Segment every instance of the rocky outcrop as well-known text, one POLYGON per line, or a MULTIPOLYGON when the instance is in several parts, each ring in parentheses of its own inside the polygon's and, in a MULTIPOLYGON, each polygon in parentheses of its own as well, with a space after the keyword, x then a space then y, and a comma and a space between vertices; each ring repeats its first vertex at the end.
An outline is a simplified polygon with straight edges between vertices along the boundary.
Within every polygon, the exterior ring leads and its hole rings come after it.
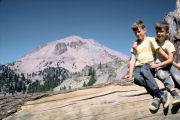
MULTIPOLYGON (((5 120, 24 120, 22 119, 31 120, 71 120, 126 120, 124 119, 133 120, 141 119, 144 120, 155 120, 153 119, 160 120, 164 119, 171 120, 176 120, 180 119, 180 114, 178 111, 180 107, 173 107, 170 105, 168 109, 164 110, 163 109, 162 105, 157 113, 152 113, 147 109, 153 98, 148 94, 144 88, 136 85, 132 85, 132 81, 128 81, 124 79, 124 80, 114 82, 110 84, 103 84, 96 86, 77 90, 66 93, 57 94, 52 96, 43 98, 33 101, 26 102, 22 107, 20 111, 6 118, 5 120), (124 86, 120 86, 121 85, 122 82, 124 86)), ((163 89, 163 84, 158 81, 159 86, 163 89)))
POLYGON ((176 51, 174 57, 175 62, 180 63, 180 0, 177 0, 176 5, 176 10, 172 11, 174 12, 170 12, 165 16, 164 20, 168 22, 170 29, 170 40, 174 45, 176 49, 176 51))
POLYGON ((121 86, 132 85, 132 80, 124 80, 126 79, 123 80, 115 81, 111 83, 101 84, 100 84, 93 86, 86 87, 73 89, 69 90, 62 90, 58 92, 51 92, 53 91, 45 92, 29 94, 23 94, 16 96, 0 97, 0 110, 1 108, 0 115, 0 120, 9 116, 15 113, 20 110, 21 110, 21 106, 24 105, 25 102, 30 101, 31 101, 43 98, 44 97, 60 94, 64 94, 80 90, 95 88, 100 88, 110 85, 119 85, 121 86))
POLYGON ((88 84, 92 76, 93 75, 89 75, 90 71, 90 70, 94 70, 95 74, 95 83, 93 84, 108 83, 118 80, 122 79, 127 73, 128 71, 128 62, 120 61, 114 61, 105 64, 101 64, 92 66, 87 66, 80 72, 76 73, 72 73, 69 78, 67 78, 59 85, 53 90, 58 91, 65 87, 66 89, 73 88, 78 88, 83 87, 84 84, 88 84))
POLYGON ((60 55, 66 52, 67 51, 67 47, 65 43, 58 43, 57 45, 56 43, 55 49, 54 53, 55 51, 55 54, 60 55))
POLYGON ((51 92, 47 93, 42 93, 30 94, 26 94, 13 97, 14 96, 2 97, 0 99, 0 120, 22 109, 21 108, 21 107, 24 103, 25 102, 39 99, 43 97, 46 97, 50 95, 51 95, 55 94, 51 92))

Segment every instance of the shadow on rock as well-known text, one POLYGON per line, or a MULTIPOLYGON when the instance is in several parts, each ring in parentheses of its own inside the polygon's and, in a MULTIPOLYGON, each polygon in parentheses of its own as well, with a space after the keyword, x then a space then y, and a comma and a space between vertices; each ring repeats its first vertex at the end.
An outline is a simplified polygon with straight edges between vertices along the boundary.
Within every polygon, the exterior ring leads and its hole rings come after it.
POLYGON ((167 108, 163 110, 165 117, 167 115, 169 110, 169 105, 167 108))
POLYGON ((178 112, 180 108, 180 104, 176 106, 174 106, 172 107, 171 112, 173 114, 179 113, 178 112))
MULTIPOLYGON (((169 110, 169 105, 167 108, 163 110, 164 115, 166 116, 167 115, 169 110)), ((157 110, 148 110, 153 114, 157 113, 159 109, 157 110)))
POLYGON ((159 109, 155 110, 150 110, 149 108, 149 111, 153 114, 157 113, 159 109))

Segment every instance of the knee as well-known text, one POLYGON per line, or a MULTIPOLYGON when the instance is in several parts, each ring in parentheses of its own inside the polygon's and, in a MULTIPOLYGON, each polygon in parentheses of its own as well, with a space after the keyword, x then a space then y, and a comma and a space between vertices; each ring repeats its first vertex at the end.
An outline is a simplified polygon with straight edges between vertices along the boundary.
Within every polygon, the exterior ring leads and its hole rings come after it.
POLYGON ((135 81, 137 82, 142 81, 142 76, 139 74, 134 74, 134 81, 135 81))
POLYGON ((141 86, 145 86, 145 85, 144 81, 137 79, 134 78, 134 83, 137 85, 141 86))
POLYGON ((162 71, 161 70, 156 73, 156 74, 158 78, 162 80, 166 79, 167 75, 162 71))
POLYGON ((134 74, 134 80, 137 80, 139 78, 138 75, 134 74))
POLYGON ((138 75, 134 75, 134 83, 138 85, 143 86, 145 85, 145 82, 143 78, 141 77, 143 76, 138 75))

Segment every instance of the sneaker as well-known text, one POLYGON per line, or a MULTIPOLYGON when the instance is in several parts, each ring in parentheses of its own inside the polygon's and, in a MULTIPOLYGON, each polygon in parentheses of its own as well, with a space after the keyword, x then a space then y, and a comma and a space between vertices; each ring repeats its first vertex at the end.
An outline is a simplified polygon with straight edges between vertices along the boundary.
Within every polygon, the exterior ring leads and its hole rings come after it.
POLYGON ((179 104, 180 104, 180 96, 174 96, 172 101, 172 105, 175 106, 179 104))
POLYGON ((152 102, 150 106, 149 105, 149 110, 153 111, 157 111, 158 110, 160 106, 161 100, 160 98, 155 97, 152 102))
POLYGON ((164 109, 168 108, 170 99, 170 97, 169 93, 165 92, 161 95, 162 102, 164 109))

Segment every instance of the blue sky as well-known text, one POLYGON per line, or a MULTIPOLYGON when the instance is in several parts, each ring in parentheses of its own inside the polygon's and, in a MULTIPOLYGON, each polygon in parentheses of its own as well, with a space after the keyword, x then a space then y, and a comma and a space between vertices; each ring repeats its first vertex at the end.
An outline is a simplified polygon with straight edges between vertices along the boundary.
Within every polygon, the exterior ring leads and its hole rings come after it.
POLYGON ((92 38, 101 44, 107 47, 112 49, 123 53, 130 56, 130 49, 134 40, 136 39, 132 31, 131 30, 131 26, 133 22, 139 19, 143 20, 147 28, 147 36, 155 36, 154 25, 157 21, 162 21, 166 13, 170 12, 174 10, 176 5, 176 0, 0 0, 0 64, 6 64, 14 61, 26 54, 38 46, 46 43, 67 37, 74 35, 79 36, 83 38, 92 38))

